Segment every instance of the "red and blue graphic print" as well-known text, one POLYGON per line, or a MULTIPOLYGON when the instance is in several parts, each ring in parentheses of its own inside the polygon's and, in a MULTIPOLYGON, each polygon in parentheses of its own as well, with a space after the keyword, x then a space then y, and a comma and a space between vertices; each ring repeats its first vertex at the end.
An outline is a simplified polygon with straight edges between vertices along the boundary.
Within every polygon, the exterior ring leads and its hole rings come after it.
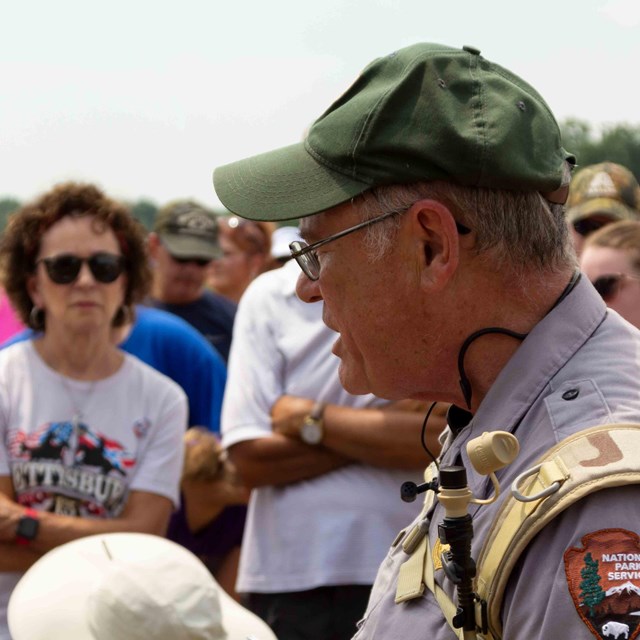
POLYGON ((127 475, 135 468, 136 459, 120 442, 93 431, 84 422, 74 426, 73 422, 64 421, 45 424, 35 432, 27 433, 17 430, 10 433, 8 441, 12 478, 18 501, 22 504, 57 513, 88 517, 114 517, 122 510, 127 494, 127 475))

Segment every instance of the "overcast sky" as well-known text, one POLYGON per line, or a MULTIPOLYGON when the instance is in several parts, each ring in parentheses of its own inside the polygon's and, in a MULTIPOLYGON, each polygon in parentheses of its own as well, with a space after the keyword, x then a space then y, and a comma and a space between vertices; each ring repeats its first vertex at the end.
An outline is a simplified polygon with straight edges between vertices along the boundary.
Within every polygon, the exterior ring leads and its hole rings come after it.
POLYGON ((622 122, 640 125, 640 0, 302 0, 111 0, 99 3, 92 0, 0 0, 0 195, 29 199, 61 180, 76 179, 99 183, 110 195, 133 200, 145 197, 160 205, 173 198, 191 197, 211 206, 218 206, 210 177, 214 166, 298 141, 305 127, 328 107, 371 60, 413 42, 428 41, 454 46, 473 45, 485 56, 519 74, 541 92, 558 118, 576 117, 598 125, 622 122))

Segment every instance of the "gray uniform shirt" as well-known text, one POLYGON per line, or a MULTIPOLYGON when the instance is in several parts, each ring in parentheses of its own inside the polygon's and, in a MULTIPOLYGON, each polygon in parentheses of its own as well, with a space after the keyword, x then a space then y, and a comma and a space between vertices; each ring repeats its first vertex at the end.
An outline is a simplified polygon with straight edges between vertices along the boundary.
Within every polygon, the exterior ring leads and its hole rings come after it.
MULTIPOLYGON (((520 442, 520 454, 512 464, 497 472, 504 493, 496 503, 486 506, 470 505, 474 529, 472 555, 476 559, 492 522, 515 477, 535 464, 536 460, 558 442, 583 429, 600 424, 619 422, 640 422, 640 332, 607 308, 584 276, 569 295, 534 328, 500 374, 471 421, 444 450, 440 466, 454 465, 461 454, 473 495, 486 498, 493 492, 488 479, 475 473, 466 453, 466 442, 484 432, 500 429, 514 433, 520 442)), ((529 545, 511 575, 503 604, 502 617, 505 640, 535 639, 594 638, 569 591, 564 556, 571 547, 581 547, 583 536, 604 530, 640 533, 640 486, 635 485, 598 491, 575 504, 547 525, 529 545)), ((397 542, 380 567, 366 613, 353 640, 454 640, 457 636, 452 632, 431 593, 401 604, 394 604, 399 566, 409 558, 397 542)), ((596 616, 593 625, 603 639, 627 631, 629 639, 640 622, 640 606, 625 619, 596 616)), ((436 505, 429 526, 430 541, 438 540, 437 526, 445 515, 441 505, 436 505)), ((441 569, 436 572, 436 580, 448 594, 454 594, 454 588, 441 569)), ((623 580, 628 575, 640 575, 620 572, 619 587, 640 589, 640 579, 623 580)), ((601 573, 615 567, 613 560, 601 573)))

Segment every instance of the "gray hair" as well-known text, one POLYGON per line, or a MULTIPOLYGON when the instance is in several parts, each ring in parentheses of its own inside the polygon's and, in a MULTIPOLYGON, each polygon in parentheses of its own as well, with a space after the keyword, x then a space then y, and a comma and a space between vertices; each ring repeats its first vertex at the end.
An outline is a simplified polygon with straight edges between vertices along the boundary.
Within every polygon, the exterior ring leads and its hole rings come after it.
MULTIPOLYGON (((565 219, 563 205, 549 203, 540 193, 470 187, 443 181, 432 181, 400 185, 393 185, 374 188, 363 196, 362 217, 368 219, 396 209, 400 214, 420 199, 433 199, 447 205, 457 221, 475 232, 474 254, 491 262, 494 269, 508 269, 517 277, 536 269, 541 273, 560 272, 569 268, 575 268, 577 263, 565 219)), ((367 228, 365 241, 373 260, 380 259, 391 245, 400 223, 400 216, 367 228)))

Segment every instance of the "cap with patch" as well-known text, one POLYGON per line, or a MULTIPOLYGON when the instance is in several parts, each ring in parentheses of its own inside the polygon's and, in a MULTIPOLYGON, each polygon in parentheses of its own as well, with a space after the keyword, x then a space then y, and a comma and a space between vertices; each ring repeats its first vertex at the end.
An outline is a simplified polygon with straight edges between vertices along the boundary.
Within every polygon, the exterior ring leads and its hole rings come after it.
POLYGON ((614 220, 635 220, 640 219, 640 186, 632 173, 622 165, 610 162, 605 162, 587 166, 577 171, 572 181, 567 202, 567 210, 566 215, 569 222, 574 222, 595 215, 609 216, 614 220))
POLYGON ((246 218, 265 220, 286 220, 310 215, 331 208, 375 186, 441 179, 471 186, 542 192, 550 201, 564 202, 567 193, 565 161, 576 161, 562 147, 558 124, 544 100, 529 84, 507 70, 483 58, 476 48, 457 49, 436 44, 422 43, 407 47, 371 63, 342 97, 312 124, 303 142, 217 168, 213 177, 216 194, 228 209, 246 218))
POLYGON ((222 253, 218 240, 218 228, 215 214, 192 200, 178 200, 168 204, 159 210, 154 223, 154 229, 171 255, 180 258, 206 259, 211 260, 220 257, 222 253))

